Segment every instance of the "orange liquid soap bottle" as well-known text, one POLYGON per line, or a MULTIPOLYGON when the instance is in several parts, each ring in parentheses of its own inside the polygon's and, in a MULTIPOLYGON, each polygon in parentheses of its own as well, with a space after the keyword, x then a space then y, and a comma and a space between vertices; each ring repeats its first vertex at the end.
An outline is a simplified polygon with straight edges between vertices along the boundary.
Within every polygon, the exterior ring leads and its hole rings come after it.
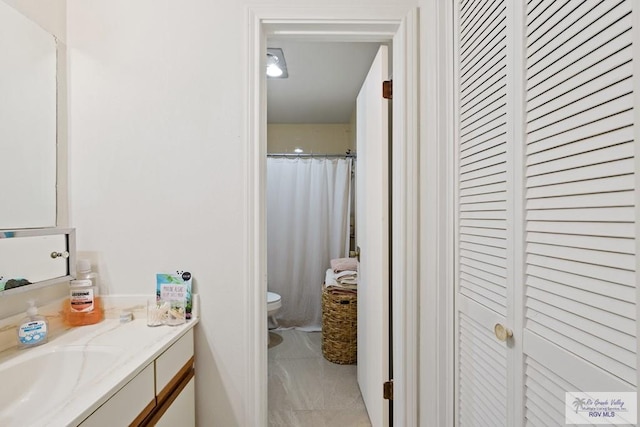
POLYGON ((64 305, 64 318, 68 326, 81 326, 94 324, 104 320, 104 310, 98 289, 98 279, 97 274, 91 271, 91 267, 88 260, 80 259, 77 265, 77 279, 70 282, 70 296, 64 305))

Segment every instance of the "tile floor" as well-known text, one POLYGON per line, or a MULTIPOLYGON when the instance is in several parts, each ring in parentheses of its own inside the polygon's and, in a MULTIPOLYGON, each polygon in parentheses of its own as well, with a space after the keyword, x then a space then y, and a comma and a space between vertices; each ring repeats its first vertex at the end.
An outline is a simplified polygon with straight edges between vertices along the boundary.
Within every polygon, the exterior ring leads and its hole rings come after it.
POLYGON ((330 362, 323 358, 321 350, 321 332, 284 331, 270 332, 271 341, 268 353, 268 396, 269 426, 285 427, 358 426, 371 426, 357 383, 356 365, 341 365, 330 362))

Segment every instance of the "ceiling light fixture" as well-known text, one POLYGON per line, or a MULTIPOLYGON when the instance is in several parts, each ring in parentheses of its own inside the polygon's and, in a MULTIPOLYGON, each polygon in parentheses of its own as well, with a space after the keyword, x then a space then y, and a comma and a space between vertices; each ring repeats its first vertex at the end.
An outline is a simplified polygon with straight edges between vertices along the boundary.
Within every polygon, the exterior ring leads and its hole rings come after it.
POLYGON ((268 48, 267 50, 266 73, 268 77, 273 78, 287 78, 288 74, 287 67, 282 49, 278 48, 268 48))

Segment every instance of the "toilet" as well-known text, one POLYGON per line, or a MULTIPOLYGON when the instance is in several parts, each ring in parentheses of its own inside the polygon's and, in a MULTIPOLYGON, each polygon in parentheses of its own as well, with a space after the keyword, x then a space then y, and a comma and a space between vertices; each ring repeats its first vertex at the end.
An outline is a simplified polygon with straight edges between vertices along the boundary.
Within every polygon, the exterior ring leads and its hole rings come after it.
POLYGON ((277 322, 274 316, 281 307, 281 297, 278 293, 267 291, 267 311, 268 319, 269 317, 277 328, 277 322))
MULTIPOLYGON (((267 291, 267 311, 268 319, 271 319, 272 323, 277 327, 278 325, 277 321, 274 316, 281 307, 281 296, 277 293, 267 291)), ((270 344, 270 338, 268 330, 269 330, 269 324, 267 330, 268 344, 270 344)))

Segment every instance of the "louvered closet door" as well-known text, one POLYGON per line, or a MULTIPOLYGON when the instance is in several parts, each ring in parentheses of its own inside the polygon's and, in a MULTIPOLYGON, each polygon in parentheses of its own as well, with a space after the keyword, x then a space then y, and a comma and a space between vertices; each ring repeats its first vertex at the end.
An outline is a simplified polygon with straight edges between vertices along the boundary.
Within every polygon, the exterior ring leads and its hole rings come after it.
POLYGON ((456 149, 457 188, 456 324, 456 418, 459 426, 510 426, 508 415, 510 395, 507 385, 510 362, 509 347, 495 338, 493 330, 495 323, 505 324, 512 315, 508 302, 511 292, 509 288, 511 255, 508 239, 510 214, 508 180, 510 133, 507 125, 510 115, 507 88, 508 47, 507 26, 507 2, 463 0, 457 3, 457 109, 458 115, 456 149))
POLYGON ((634 190, 634 81, 633 70, 631 1, 537 1, 528 3, 526 19, 526 249, 525 320, 523 333, 525 382, 525 414, 527 425, 544 426, 564 425, 565 391, 636 391, 636 336, 635 221, 637 217, 634 190))
POLYGON ((520 1, 456 0, 457 59, 456 216, 456 419, 459 426, 564 426, 565 417, 565 392, 637 391, 637 299, 636 244, 638 211, 634 155, 638 150, 637 100, 638 71, 638 58, 633 59, 632 6, 640 10, 640 2, 617 0, 538 0, 520 1), (497 340, 492 329, 498 323, 514 330, 506 344, 497 340))

